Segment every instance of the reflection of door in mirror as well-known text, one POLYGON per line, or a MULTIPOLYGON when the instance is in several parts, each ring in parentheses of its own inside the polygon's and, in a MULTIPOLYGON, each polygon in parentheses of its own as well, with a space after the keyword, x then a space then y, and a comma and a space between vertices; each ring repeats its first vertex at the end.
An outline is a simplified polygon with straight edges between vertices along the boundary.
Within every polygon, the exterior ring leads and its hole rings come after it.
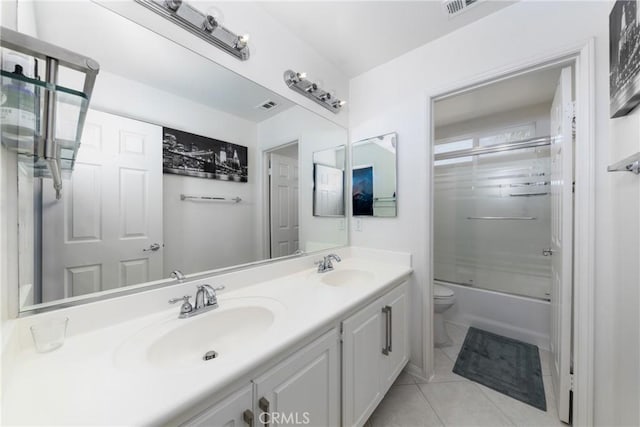
POLYGON ((341 145, 318 151, 313 152, 313 190, 313 215, 316 217, 343 217, 345 209, 344 190, 344 171, 345 165, 346 147, 341 145))
POLYGON ((162 127, 114 115, 91 110, 88 114, 75 168, 65 188, 67 193, 63 201, 56 202, 52 186, 42 185, 42 276, 47 285, 42 287, 42 302, 46 302, 160 279, 163 271, 162 242, 162 127))
POLYGON ((344 216, 344 173, 342 169, 317 163, 314 163, 314 189, 313 212, 313 216, 344 216))
POLYGON ((299 249, 299 224, 298 211, 299 189, 298 144, 294 143, 269 152, 269 201, 270 212, 269 216, 270 226, 271 258, 290 255, 299 249))

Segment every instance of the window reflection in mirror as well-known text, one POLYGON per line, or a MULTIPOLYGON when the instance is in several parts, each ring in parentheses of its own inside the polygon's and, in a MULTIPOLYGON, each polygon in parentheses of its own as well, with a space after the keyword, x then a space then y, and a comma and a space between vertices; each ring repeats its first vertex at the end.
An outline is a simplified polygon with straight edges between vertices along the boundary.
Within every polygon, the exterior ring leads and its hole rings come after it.
MULTIPOLYGON (((75 298, 151 282, 176 283, 167 279, 174 269, 190 275, 291 254, 297 249, 307 252, 348 244, 344 219, 313 217, 313 153, 347 143, 346 129, 93 2, 68 2, 34 1, 21 22, 34 23, 17 29, 53 44, 95 59, 100 67, 75 167, 64 178, 63 200, 55 201, 50 178, 39 177, 27 160, 12 152, 17 171, 13 188, 18 188, 19 239, 16 250, 19 266, 20 308, 24 310, 40 304, 55 304, 75 298), (300 196, 287 199, 288 211, 295 210, 298 230, 297 242, 285 252, 272 251, 269 241, 268 175, 261 157, 269 149, 293 141, 298 142, 300 196)), ((77 89, 78 76, 69 70, 61 70, 59 83, 77 89)))
POLYGON ((314 178, 314 184, 313 215, 319 217, 334 217, 338 216, 343 217, 345 211, 344 188, 344 173, 346 148, 345 145, 320 151, 313 152, 314 178))
POLYGON ((352 196, 353 216, 395 217, 397 213, 397 190, 396 186, 397 178, 396 166, 397 134, 391 133, 360 141, 352 144, 352 196))

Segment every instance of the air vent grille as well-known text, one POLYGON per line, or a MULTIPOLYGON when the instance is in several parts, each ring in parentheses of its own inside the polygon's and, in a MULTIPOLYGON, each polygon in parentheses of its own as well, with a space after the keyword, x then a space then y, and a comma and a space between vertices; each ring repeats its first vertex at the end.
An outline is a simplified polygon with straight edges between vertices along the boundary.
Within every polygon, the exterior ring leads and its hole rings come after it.
POLYGON ((481 0, 445 0, 442 2, 445 12, 449 18, 451 18, 460 14, 465 11, 470 7, 479 2, 481 0))
POLYGON ((276 107, 278 104, 273 101, 269 100, 268 100, 255 107, 265 110, 270 110, 276 107))

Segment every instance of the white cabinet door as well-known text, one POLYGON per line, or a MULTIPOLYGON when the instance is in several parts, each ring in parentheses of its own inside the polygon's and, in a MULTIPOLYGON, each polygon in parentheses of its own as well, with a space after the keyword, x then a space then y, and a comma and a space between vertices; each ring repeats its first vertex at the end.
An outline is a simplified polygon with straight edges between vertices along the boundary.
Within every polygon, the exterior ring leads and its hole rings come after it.
POLYGON ((277 425, 338 426, 340 422, 340 397, 339 380, 340 376, 339 355, 339 336, 335 328, 265 374, 254 380, 255 390, 255 400, 256 426, 277 425))
POLYGON ((343 322, 342 382, 343 386, 342 414, 343 426, 362 426, 373 412, 408 361, 408 321, 406 284, 402 284, 343 322))
POLYGON ((381 298, 343 322, 343 352, 342 356, 343 364, 343 426, 363 425, 376 407, 381 398, 380 370, 382 361, 381 356, 384 345, 383 332, 383 325, 382 300, 381 298))
POLYGON ((182 426, 187 427, 251 427, 254 425, 258 425, 256 419, 252 423, 250 418, 254 416, 251 411, 253 398, 252 389, 252 384, 249 384, 227 398, 226 398, 197 416, 183 424, 182 426))
POLYGON ((388 339, 388 351, 382 353, 382 368, 380 371, 383 376, 381 382, 384 392, 389 389, 408 361, 408 318, 406 285, 401 285, 382 298, 385 311, 383 316, 384 326, 384 337, 388 339), (388 334, 386 324, 387 320, 389 325, 388 334))

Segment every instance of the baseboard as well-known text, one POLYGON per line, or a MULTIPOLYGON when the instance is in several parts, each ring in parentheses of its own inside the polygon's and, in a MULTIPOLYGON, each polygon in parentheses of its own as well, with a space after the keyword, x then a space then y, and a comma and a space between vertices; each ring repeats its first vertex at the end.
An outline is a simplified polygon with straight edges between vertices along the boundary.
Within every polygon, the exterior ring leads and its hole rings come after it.
POLYGON ((431 378, 432 375, 426 375, 425 371, 421 368, 414 364, 410 362, 405 366, 405 372, 406 372, 422 381, 429 382, 431 378))
POLYGON ((467 327, 471 326, 511 338, 533 344, 544 350, 549 350, 549 343, 550 337, 533 331, 521 328, 515 327, 511 325, 472 315, 464 314, 464 322, 445 320, 446 323, 463 327, 467 327))

